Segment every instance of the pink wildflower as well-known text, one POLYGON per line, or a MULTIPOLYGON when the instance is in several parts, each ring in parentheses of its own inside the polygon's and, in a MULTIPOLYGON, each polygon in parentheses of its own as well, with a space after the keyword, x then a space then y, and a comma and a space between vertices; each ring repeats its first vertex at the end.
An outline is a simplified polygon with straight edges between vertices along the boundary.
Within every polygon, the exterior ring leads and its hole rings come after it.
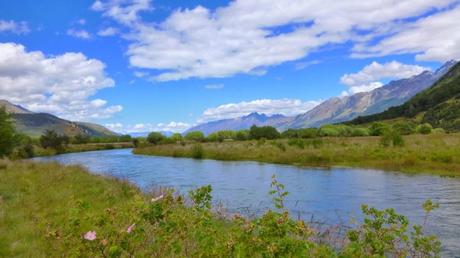
POLYGON ((85 232, 84 239, 91 241, 95 240, 96 238, 96 232, 94 231, 88 231, 86 234, 85 232))
POLYGON ((151 202, 156 202, 162 199, 163 197, 164 199, 164 195, 163 194, 155 198, 153 198, 152 197, 151 202))
POLYGON ((135 226, 135 223, 134 223, 128 227, 126 231, 127 233, 131 233, 135 226))

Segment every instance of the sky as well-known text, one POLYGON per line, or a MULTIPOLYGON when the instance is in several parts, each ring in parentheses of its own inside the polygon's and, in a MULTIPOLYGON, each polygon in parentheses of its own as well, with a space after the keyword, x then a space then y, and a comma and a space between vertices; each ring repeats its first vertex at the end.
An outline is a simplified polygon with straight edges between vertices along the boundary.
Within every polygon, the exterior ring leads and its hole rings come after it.
POLYGON ((47 112, 70 120, 95 122, 121 133, 157 131, 169 131, 180 132, 199 123, 242 116, 255 112, 270 114, 298 115, 307 111, 328 98, 345 96, 378 88, 392 80, 410 77, 426 70, 434 70, 444 62, 460 58, 460 0, 387 0, 373 1, 351 0, 237 0, 233 1, 213 0, 96 0, 63 1, 57 0, 0 0, 0 99, 5 99, 36 112, 47 112))

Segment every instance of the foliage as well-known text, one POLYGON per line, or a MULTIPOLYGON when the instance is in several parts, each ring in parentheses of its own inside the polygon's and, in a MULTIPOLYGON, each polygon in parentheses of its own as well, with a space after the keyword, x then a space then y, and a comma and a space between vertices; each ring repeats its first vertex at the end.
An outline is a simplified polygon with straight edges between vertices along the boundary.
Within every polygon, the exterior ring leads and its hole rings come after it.
POLYGON ((413 118, 421 115, 423 121, 431 124, 437 127, 441 127, 448 131, 460 131, 460 63, 457 63, 454 67, 431 87, 419 93, 408 101, 400 106, 392 107, 381 113, 363 117, 359 117, 351 122, 353 124, 360 124, 393 119, 398 118, 413 118))
POLYGON ((400 147, 404 146, 404 140, 399 132, 395 130, 386 130, 381 138, 381 142, 382 146, 387 147, 388 147, 392 144, 395 147, 400 147))
POLYGON ((385 134, 386 132, 390 130, 389 125, 381 122, 375 122, 377 123, 372 123, 369 128, 369 134, 373 136, 381 136, 385 134))
POLYGON ((241 130, 236 132, 236 140, 242 141, 246 140, 249 140, 250 139, 249 130, 241 130))
POLYGON ((59 135, 53 130, 46 130, 42 136, 40 138, 40 144, 44 149, 50 148, 55 150, 59 153, 60 153, 64 152, 65 148, 69 142, 69 138, 67 136, 63 135, 59 135))
POLYGON ((203 142, 205 138, 204 134, 200 131, 191 131, 193 132, 189 132, 185 135, 185 139, 191 141, 199 142, 203 142))
POLYGON ((318 136, 318 129, 314 128, 304 128, 302 129, 289 129, 285 131, 281 134, 282 138, 314 138, 318 136))
POLYGON ((407 135, 414 134, 416 131, 416 124, 410 121, 402 121, 395 123, 392 128, 397 132, 402 135, 407 135))
POLYGON ((191 153, 192 158, 197 159, 202 159, 204 155, 204 150, 202 145, 198 143, 197 143, 192 146, 192 151, 191 149, 192 155, 191 153))
POLYGON ((433 127, 428 123, 426 123, 419 125, 416 129, 417 133, 424 134, 430 134, 432 131, 433 127))
POLYGON ((157 144, 164 140, 165 138, 165 137, 162 133, 158 132, 152 132, 148 135, 147 140, 148 142, 152 144, 157 144))
POLYGON ((6 112, 4 107, 3 107, 1 108, 0 109, 0 158, 8 155, 12 152, 15 145, 15 131, 11 118, 11 116, 6 112))
POLYGON ((319 230, 304 221, 294 219, 283 207, 283 201, 287 194, 282 185, 275 177, 272 181, 272 193, 275 205, 279 211, 268 211, 259 217, 250 219, 237 215, 230 217, 222 217, 212 212, 212 188, 207 186, 190 191, 189 197, 193 206, 187 205, 186 197, 173 194, 172 190, 158 189, 147 195, 125 182, 90 174, 75 166, 65 167, 55 164, 46 164, 23 162, 14 162, 4 167, 0 179, 0 191, 2 195, 2 209, 9 211, 0 213, 0 256, 5 257, 386 257, 438 257, 440 253, 440 244, 436 237, 423 234, 428 216, 438 205, 428 200, 423 206, 426 212, 424 224, 415 227, 411 234, 409 221, 391 209, 379 210, 363 205, 363 211, 366 217, 363 223, 351 229, 344 228, 345 235, 337 236, 335 242, 328 236, 328 229, 319 230))
POLYGON ((171 135, 170 138, 170 139, 175 143, 182 141, 183 139, 182 135, 179 133, 175 133, 171 135))
POLYGON ((84 134, 79 134, 72 138, 72 143, 77 144, 85 144, 90 142, 90 137, 88 135, 84 134))
POLYGON ((221 142, 225 140, 232 140, 236 139, 236 135, 237 135, 236 131, 226 130, 222 130, 224 131, 220 131, 212 133, 208 135, 207 140, 212 141, 216 141, 221 142))
POLYGON ((281 134, 275 128, 271 126, 265 126, 259 127, 255 125, 252 125, 249 131, 249 135, 250 139, 256 139, 256 140, 264 138, 265 139, 276 139, 280 138, 281 134))
POLYGON ((132 139, 131 135, 125 134, 127 135, 122 135, 118 137, 118 142, 131 142, 132 140, 132 139))

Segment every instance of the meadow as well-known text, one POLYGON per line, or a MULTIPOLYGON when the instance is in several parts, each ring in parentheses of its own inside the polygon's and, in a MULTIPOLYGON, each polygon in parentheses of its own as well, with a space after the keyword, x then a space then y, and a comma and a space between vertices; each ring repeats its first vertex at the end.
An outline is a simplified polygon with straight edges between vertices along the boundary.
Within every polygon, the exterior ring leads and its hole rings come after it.
POLYGON ((288 164, 301 166, 322 167, 329 167, 333 166, 370 168, 411 173, 430 173, 448 176, 460 176, 460 133, 447 134, 441 133, 439 134, 415 134, 402 136, 392 143, 384 137, 375 136, 353 137, 326 137, 307 139, 298 138, 269 140, 248 140, 244 141, 228 140, 220 142, 204 142, 200 143, 188 141, 164 144, 145 144, 133 150, 137 154, 210 159, 233 161, 247 160, 281 164, 288 164))
MULTIPOLYGON (((344 227, 342 233, 333 234, 331 228, 319 229, 312 224, 292 219, 283 204, 284 197, 288 194, 282 183, 272 178, 272 189, 268 194, 272 195, 274 207, 259 218, 249 219, 236 214, 228 214, 211 206, 212 196, 212 186, 205 186, 191 191, 188 196, 177 195, 170 189, 154 189, 147 194, 126 182, 111 178, 94 175, 77 166, 64 166, 53 163, 35 163, 28 161, 14 161, 0 160, 0 257, 7 257, 297 257, 439 257, 441 244, 435 236, 424 236, 422 226, 411 225, 408 220, 391 209, 378 210, 363 204, 362 211, 367 219, 361 224, 357 224, 352 227, 344 227)), ((428 214, 438 205, 428 200, 419 211, 428 214)))

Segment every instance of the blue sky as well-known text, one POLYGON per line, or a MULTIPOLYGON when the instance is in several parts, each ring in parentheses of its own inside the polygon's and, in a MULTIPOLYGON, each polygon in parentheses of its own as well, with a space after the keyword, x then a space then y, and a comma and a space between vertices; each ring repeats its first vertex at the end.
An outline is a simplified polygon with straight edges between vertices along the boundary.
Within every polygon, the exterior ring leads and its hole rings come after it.
POLYGON ((0 56, 0 97, 38 112, 48 112, 70 119, 98 122, 120 132, 163 130, 181 131, 194 124, 217 119, 236 117, 255 111, 273 114, 295 115, 306 111, 323 100, 374 89, 391 80, 409 77, 427 69, 436 69, 442 62, 460 58, 460 8, 457 0, 437 0, 377 1, 364 4, 360 1, 310 1, 240 0, 236 1, 102 0, 61 1, 55 0, 20 0, 16 1, 0 1, 0 56))

